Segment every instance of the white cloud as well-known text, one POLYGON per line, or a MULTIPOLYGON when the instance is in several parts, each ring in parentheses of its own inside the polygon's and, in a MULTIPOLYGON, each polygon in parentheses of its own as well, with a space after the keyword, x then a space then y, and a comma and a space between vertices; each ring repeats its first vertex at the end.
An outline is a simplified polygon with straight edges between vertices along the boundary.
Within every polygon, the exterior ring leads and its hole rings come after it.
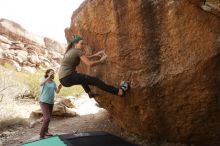
POLYGON ((0 0, 0 18, 5 18, 16 22, 20 24, 26 29, 36 34, 49 37, 59 41, 62 42, 66 42, 65 38, 64 29, 70 25, 71 17, 74 10, 79 7, 79 5, 85 0, 0 0))

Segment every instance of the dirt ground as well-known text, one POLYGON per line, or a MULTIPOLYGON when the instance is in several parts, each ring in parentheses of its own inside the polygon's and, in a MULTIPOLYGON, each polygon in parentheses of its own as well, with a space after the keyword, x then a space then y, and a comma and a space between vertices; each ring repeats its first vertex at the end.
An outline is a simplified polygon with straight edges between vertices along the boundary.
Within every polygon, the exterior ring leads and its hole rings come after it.
MULTIPOLYGON (((108 114, 105 110, 102 110, 102 111, 96 114, 85 115, 83 116, 79 116, 71 118, 64 118, 56 117, 52 118, 52 120, 50 124, 50 132, 56 134, 73 133, 77 132, 92 131, 105 131, 116 134, 116 135, 120 135, 121 131, 113 122, 112 123, 108 114)), ((41 127, 41 123, 40 123, 34 126, 34 128, 30 128, 26 126, 20 125, 11 126, 4 130, 0 136, 4 145, 7 146, 11 146, 20 145, 29 141, 35 140, 39 138, 39 131, 41 127)))
MULTIPOLYGON (((155 142, 140 138, 136 135, 128 133, 122 129, 117 126, 113 121, 111 117, 106 110, 98 107, 96 101, 84 96, 84 98, 80 98, 79 100, 75 100, 75 104, 77 107, 76 111, 79 115, 70 118, 64 117, 52 117, 49 128, 49 131, 54 134, 61 134, 74 133, 94 131, 104 131, 113 134, 122 138, 130 142, 138 144, 142 146, 187 146, 180 144, 172 144, 164 142, 155 142)), ((0 146, 16 146, 21 145, 25 143, 39 139, 39 133, 42 123, 37 124, 32 128, 29 127, 28 124, 12 124, 8 123, 9 126, 5 127, 4 129, 0 130, 0 146)), ((29 113, 31 112, 30 108, 35 104, 32 98, 27 100, 23 101, 22 100, 16 101, 16 105, 18 106, 16 110, 20 112, 22 107, 26 107, 25 111, 29 113)))
MULTIPOLYGON (((111 117, 105 109, 98 107, 94 99, 90 99, 86 96, 82 96, 81 98, 74 101, 74 103, 76 106, 76 111, 78 115, 75 117, 52 117, 49 128, 49 131, 54 134, 62 134, 82 132, 95 131, 103 131, 111 133, 129 141, 133 141, 138 138, 133 138, 136 136, 129 136, 112 121, 111 117)), ((21 145, 25 143, 39 139, 39 133, 42 123, 38 123, 31 129, 28 124, 24 122, 20 122, 24 124, 15 123, 17 119, 12 119, 14 120, 8 120, 9 123, 6 123, 7 126, 0 131, 0 146, 14 146, 21 145), (14 122, 10 124, 11 121, 14 122)), ((30 114, 31 110, 39 106, 33 99, 27 99, 23 100, 12 100, 9 102, 13 102, 16 106, 10 114, 13 112, 22 112, 26 111, 26 115, 30 114)), ((0 104, 3 106, 10 106, 7 104, 0 104)), ((4 114, 8 113, 6 110, 4 114)), ((7 107, 4 108, 7 109, 7 107)))

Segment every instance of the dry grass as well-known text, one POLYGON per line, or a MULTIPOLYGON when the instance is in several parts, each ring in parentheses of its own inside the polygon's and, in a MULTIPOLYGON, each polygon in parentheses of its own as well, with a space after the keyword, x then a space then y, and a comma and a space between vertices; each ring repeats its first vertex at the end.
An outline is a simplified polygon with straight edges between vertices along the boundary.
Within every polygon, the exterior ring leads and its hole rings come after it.
MULTIPOLYGON (((29 90, 32 95, 33 98, 37 96, 39 96, 40 91, 40 87, 39 85, 40 81, 44 75, 45 72, 41 70, 37 70, 37 72, 33 74, 22 72, 18 72, 10 65, 6 64, 5 67, 6 68, 11 71, 14 72, 15 78, 17 80, 26 85, 28 85, 27 86, 29 90)), ((76 86, 68 87, 69 88, 63 87, 58 97, 74 96, 78 96, 79 95, 83 92, 84 92, 83 88, 79 85, 74 85, 76 86)), ((55 82, 57 83, 57 87, 60 83, 59 82, 57 72, 55 76, 55 82)))
MULTIPOLYGON (((17 82, 15 77, 14 75, 14 71, 6 69, 1 67, 0 70, 0 93, 2 98, 0 102, 0 129, 2 129, 8 126, 16 124, 25 124, 25 119, 28 118, 27 112, 28 114, 27 106, 26 108, 21 104, 16 102, 15 100, 15 96, 22 93, 25 89, 26 91, 26 87, 24 84, 17 82)), ((32 106, 29 106, 28 108, 32 108, 32 106)))
MULTIPOLYGON (((40 81, 44 75, 44 72, 38 70, 35 74, 32 74, 20 72, 16 72, 16 78, 23 83, 27 85, 30 91, 34 98, 35 97, 39 96, 40 91, 40 87, 39 85, 40 81)), ((57 97, 76 96, 79 95, 84 91, 82 87, 80 85, 76 85, 68 88, 64 87, 62 89, 57 97)), ((60 85, 57 74, 55 77, 55 81, 58 87, 59 83, 60 85)))
MULTIPOLYGON (((25 101, 21 99, 20 98, 16 99, 16 96, 24 94, 27 90, 28 90, 31 95, 30 97, 35 98, 33 97, 39 96, 40 90, 39 82, 42 77, 43 77, 44 73, 43 71, 38 71, 34 74, 32 74, 21 72, 16 72, 12 67, 8 66, 4 68, 0 66, 0 120, 0 129, 3 129, 5 127, 16 124, 25 124, 26 120, 29 116, 31 111, 36 110, 34 109, 39 108, 39 104, 35 104, 33 100, 31 100, 32 104, 25 103, 25 101)), ((66 88, 62 88, 61 92, 60 93, 57 97, 61 97, 72 96, 80 95, 83 91, 82 87, 80 86, 72 86, 74 87, 66 88)), ((59 82, 56 74, 56 80, 55 80, 58 86, 59 82)))
POLYGON ((39 71, 38 71, 34 74, 32 74, 20 72, 15 72, 15 76, 18 81, 26 85, 27 85, 29 92, 32 96, 29 96, 34 98, 37 97, 39 94, 40 89, 39 82, 41 77, 42 79, 43 73, 39 71))

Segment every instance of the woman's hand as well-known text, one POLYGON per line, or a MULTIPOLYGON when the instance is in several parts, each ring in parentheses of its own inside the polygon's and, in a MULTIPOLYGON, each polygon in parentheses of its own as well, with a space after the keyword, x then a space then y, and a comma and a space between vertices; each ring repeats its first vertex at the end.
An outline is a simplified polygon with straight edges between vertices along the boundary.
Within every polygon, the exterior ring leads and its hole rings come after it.
POLYGON ((81 61, 87 65, 88 67, 92 67, 104 62, 107 58, 107 55, 103 52, 104 53, 100 52, 100 54, 103 54, 101 58, 98 60, 90 60, 87 56, 83 55, 80 57, 81 61))
POLYGON ((100 51, 92 55, 86 57, 88 57, 88 58, 101 57, 106 54, 105 53, 102 49, 102 51, 100 51))
POLYGON ((61 89, 62 88, 62 84, 59 84, 58 87, 58 89, 61 89))
POLYGON ((102 63, 107 59, 107 55, 105 53, 100 60, 101 64, 102 63))
POLYGON ((106 54, 105 53, 102 49, 102 51, 100 51, 93 55, 95 55, 101 57, 106 54))
POLYGON ((59 84, 57 89, 56 90, 57 95, 60 91, 62 87, 62 84, 59 84))

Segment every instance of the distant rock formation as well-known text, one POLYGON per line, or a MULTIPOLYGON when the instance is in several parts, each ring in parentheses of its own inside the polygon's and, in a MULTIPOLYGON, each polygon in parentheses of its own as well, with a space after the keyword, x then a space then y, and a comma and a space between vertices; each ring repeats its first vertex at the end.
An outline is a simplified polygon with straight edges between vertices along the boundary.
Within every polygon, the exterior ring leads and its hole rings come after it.
POLYGON ((104 49, 108 57, 107 63, 95 68, 92 73, 109 83, 116 86, 123 80, 129 81, 131 85, 131 90, 126 97, 118 97, 104 92, 98 91, 102 95, 97 100, 101 106, 108 110, 118 124, 125 129, 145 137, 157 139, 164 139, 169 141, 209 146, 220 145, 220 63, 220 32, 219 1, 183 0, 110 0, 87 0, 82 4, 80 8, 73 13, 70 27, 65 29, 66 37, 67 41, 71 40, 74 34, 80 34, 91 47, 95 48, 94 52, 104 49), (211 8, 204 10, 204 6, 211 8))
POLYGON ((15 22, 5 19, 0 19, 0 34, 5 36, 10 39, 16 41, 18 41, 29 44, 33 44, 41 46, 41 47, 45 47, 44 40, 44 38, 31 33, 26 30, 21 26, 15 22))
POLYGON ((0 19, 0 64, 2 65, 9 64, 15 67, 17 71, 23 71, 33 73, 36 71, 36 68, 46 69, 47 68, 52 68, 57 69, 59 68, 59 64, 63 56, 62 55, 64 51, 65 47, 65 45, 46 37, 41 37, 31 33, 26 30, 18 24, 9 20, 5 19, 0 19))
POLYGON ((44 38, 45 48, 46 46, 47 50, 52 51, 63 53, 64 53, 64 49, 66 46, 65 45, 58 42, 49 38, 45 37, 44 38))

